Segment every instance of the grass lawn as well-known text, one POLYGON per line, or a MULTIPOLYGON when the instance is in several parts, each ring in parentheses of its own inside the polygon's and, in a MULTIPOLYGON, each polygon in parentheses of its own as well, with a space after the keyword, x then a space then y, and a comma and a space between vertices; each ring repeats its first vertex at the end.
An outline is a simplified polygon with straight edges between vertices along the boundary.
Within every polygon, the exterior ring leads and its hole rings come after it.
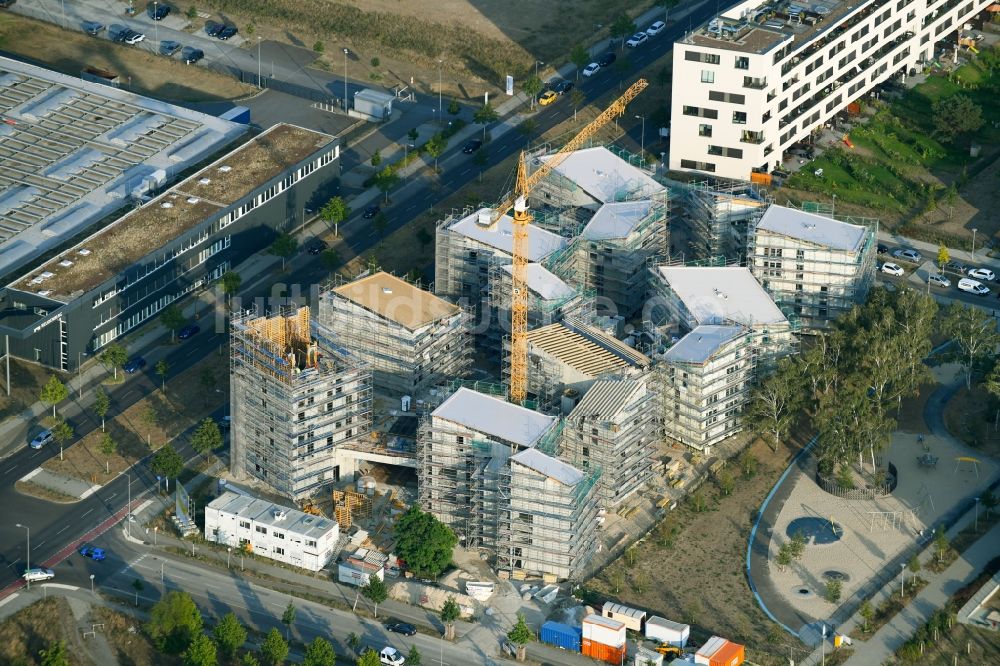
POLYGON ((57 596, 50 596, 26 607, 0 623, 0 663, 14 665, 34 666, 41 663, 40 651, 47 648, 57 640, 66 640, 70 666, 83 666, 93 663, 81 654, 86 652, 77 625, 67 601, 57 596))
MULTIPOLYGON (((12 358, 10 362, 11 384, 11 391, 8 397, 6 390, 0 390, 0 421, 13 417, 19 416, 24 410, 39 400, 40 391, 51 375, 56 374, 65 382, 67 377, 48 368, 32 363, 12 358)), ((5 373, 5 366, 0 365, 0 373, 5 373)), ((0 385, 5 381, 5 377, 0 380, 0 385)), ((28 436, 33 436, 34 430, 28 436)), ((47 412, 51 415, 51 409, 47 412)))

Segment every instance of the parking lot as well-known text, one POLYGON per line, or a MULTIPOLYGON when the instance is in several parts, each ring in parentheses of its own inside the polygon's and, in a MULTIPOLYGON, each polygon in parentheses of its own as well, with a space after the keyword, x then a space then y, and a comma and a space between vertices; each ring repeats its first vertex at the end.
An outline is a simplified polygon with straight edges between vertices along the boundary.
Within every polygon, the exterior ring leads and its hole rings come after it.
POLYGON ((942 268, 937 265, 937 255, 929 256, 926 250, 920 251, 908 246, 884 242, 879 244, 877 281, 923 288, 929 293, 992 309, 997 305, 992 298, 1000 299, 1000 285, 994 270, 979 263, 950 259, 942 268))

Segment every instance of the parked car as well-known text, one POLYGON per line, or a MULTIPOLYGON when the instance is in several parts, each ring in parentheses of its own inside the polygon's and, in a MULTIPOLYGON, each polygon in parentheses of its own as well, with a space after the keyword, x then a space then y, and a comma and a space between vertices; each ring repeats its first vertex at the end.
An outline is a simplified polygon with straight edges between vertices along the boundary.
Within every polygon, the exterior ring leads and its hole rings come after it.
POLYGON ((214 22, 208 22, 205 29, 206 33, 210 37, 216 37, 226 28, 225 24, 218 23, 214 22))
POLYGON ((182 48, 182 45, 178 42, 171 40, 163 40, 160 44, 160 53, 168 57, 173 55, 182 48))
POLYGON ((81 25, 86 33, 92 36, 96 36, 101 32, 105 30, 105 25, 98 22, 92 21, 86 21, 81 25))
POLYGON ((54 573, 51 569, 43 568, 32 568, 25 571, 23 575, 24 580, 28 582, 37 582, 49 580, 55 577, 54 573))
POLYGON ((898 259, 901 259, 912 262, 921 262, 923 259, 921 255, 915 250, 907 248, 899 248, 891 252, 892 256, 898 259))
POLYGON ((544 106, 548 105, 552 103, 558 99, 558 95, 553 91, 550 90, 543 92, 539 98, 539 105, 544 106))
POLYGON ((589 77, 595 74, 601 68, 600 64, 596 62, 592 62, 585 67, 582 71, 583 76, 589 77))
POLYGON ((200 326, 192 324, 183 327, 178 333, 178 339, 185 340, 190 338, 199 332, 200 332, 200 326))
POLYGON ((380 653, 380 663, 387 666, 402 666, 405 662, 405 658, 396 648, 389 646, 385 646, 380 653))
POLYGON ((141 357, 133 357, 124 364, 123 368, 126 373, 133 374, 146 366, 146 361, 141 357))
POLYGON ((227 25, 216 35, 218 39, 223 40, 227 40, 234 36, 238 33, 238 28, 231 25, 227 25))
POLYGON ((990 290, 983 284, 975 280, 967 278, 961 278, 957 285, 959 290, 981 296, 984 296, 988 294, 990 290))
POLYGON ((202 50, 198 49, 192 49, 184 54, 182 57, 186 65, 187 64, 193 64, 203 59, 205 54, 202 50))
POLYGON ((599 57, 596 63, 601 67, 608 67, 616 61, 616 54, 612 52, 608 52, 599 57))
POLYGON ((929 274, 927 279, 928 284, 945 288, 950 287, 951 283, 949 279, 942 275, 938 274, 929 274))
POLYGON ((944 269, 952 271, 961 274, 965 274, 970 268, 964 264, 960 262, 955 260, 951 260, 946 263, 944 269))
POLYGON ((8 8, 14 4, 15 4, 16 0, 0 0, 0 8, 4 8, 2 9, 8 8))
POLYGON ((650 37, 654 37, 656 36, 665 29, 665 23, 662 21, 656 21, 647 28, 645 32, 650 37))
POLYGON ((889 252, 889 248, 885 245, 883 244, 878 244, 877 247, 877 253, 880 254, 885 254, 889 252))
POLYGON ((574 87, 574 83, 570 81, 562 80, 552 85, 551 90, 557 94, 560 95, 564 94, 568 92, 574 87))
POLYGON ((42 431, 32 439, 29 445, 32 449, 41 449, 46 444, 52 441, 53 437, 53 434, 51 430, 46 429, 42 431))
POLYGON ((219 423, 220 428, 224 430, 228 430, 231 426, 232 422, 232 415, 223 416, 219 423))
POLYGON ((122 41, 126 44, 130 45, 134 45, 144 41, 145 35, 137 31, 131 30, 127 30, 122 41))
POLYGON ((148 13, 151 19, 155 21, 160 21, 167 17, 171 11, 170 6, 160 3, 155 3, 148 9, 148 13))
POLYGON ((994 281, 996 277, 994 272, 985 268, 975 268, 968 270, 969 277, 979 280, 994 281))
POLYGON ((79 554, 95 561, 102 561, 106 559, 106 553, 104 549, 87 544, 78 549, 79 554))
POLYGON ((462 150, 463 154, 471 154, 479 150, 482 146, 482 141, 477 139, 472 139, 467 142, 464 146, 462 150))
POLYGON ((321 239, 317 239, 312 242, 308 248, 308 254, 313 255, 317 255, 327 248, 327 243, 321 239))
POLYGON ((886 262, 881 267, 881 271, 887 274, 895 276, 903 276, 905 273, 904 269, 897 264, 886 262))
POLYGON ((371 219, 375 217, 380 211, 380 207, 377 205, 370 205, 364 210, 363 217, 365 219, 371 219))
POLYGON ((645 32, 639 32, 631 36, 626 42, 626 46, 633 48, 637 47, 648 41, 649 37, 645 32))
POLYGON ((399 633, 408 636, 412 636, 416 634, 416 629, 414 625, 402 622, 391 622, 386 625, 387 630, 394 633, 399 633))

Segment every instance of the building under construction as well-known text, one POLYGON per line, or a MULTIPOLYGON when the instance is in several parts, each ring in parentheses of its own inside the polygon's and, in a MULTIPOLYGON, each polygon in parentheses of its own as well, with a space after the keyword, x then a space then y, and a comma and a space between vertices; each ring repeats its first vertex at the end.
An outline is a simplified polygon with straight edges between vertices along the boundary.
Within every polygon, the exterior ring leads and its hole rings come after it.
POLYGON ((845 217, 840 219, 784 206, 770 205, 760 218, 750 239, 748 265, 757 278, 779 306, 792 312, 801 321, 802 329, 808 332, 828 329, 836 318, 865 301, 875 277, 877 220, 845 217))
POLYGON ((434 385, 465 376, 471 363, 471 315, 463 309, 388 273, 378 272, 344 284, 332 284, 319 295, 319 320, 337 336, 337 342, 370 366, 376 389, 400 396, 418 396, 434 385))
POLYGON ((366 365, 335 344, 332 332, 311 317, 309 307, 283 310, 274 316, 260 316, 253 310, 234 315, 231 321, 231 472, 237 480, 252 479, 293 500, 302 500, 318 494, 339 479, 338 449, 346 444, 366 437, 371 427, 372 391, 370 371, 366 365))
POLYGON ((559 578, 573 578, 590 559, 596 542, 593 536, 597 516, 596 485, 600 470, 581 471, 556 458, 562 427, 560 420, 467 388, 459 388, 424 420, 418 439, 418 482, 420 502, 424 509, 452 528, 466 548, 479 550, 499 572, 517 578, 529 575, 547 575, 559 578))
POLYGON ((594 382, 567 417, 563 432, 563 444, 562 457, 575 467, 585 471, 596 469, 603 470, 599 486, 599 500, 604 508, 609 509, 616 507, 638 490, 652 477, 652 460, 658 435, 656 397, 649 376, 637 379, 621 378, 600 379, 594 382))
POLYGON ((671 215, 672 242, 677 246, 686 248, 683 259, 687 261, 712 261, 741 264, 745 262, 748 238, 752 235, 755 222, 763 212, 770 200, 757 185, 749 183, 686 183, 671 181, 671 215))

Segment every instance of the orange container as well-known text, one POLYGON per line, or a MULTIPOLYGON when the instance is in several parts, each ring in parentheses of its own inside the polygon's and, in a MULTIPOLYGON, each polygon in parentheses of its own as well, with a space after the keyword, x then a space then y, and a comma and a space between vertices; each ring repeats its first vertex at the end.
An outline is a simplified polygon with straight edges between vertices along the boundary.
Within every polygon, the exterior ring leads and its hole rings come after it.
POLYGON ((626 643, 619 647, 615 647, 601 643, 588 639, 583 639, 582 644, 582 654, 611 664, 619 665, 623 663, 626 651, 626 643))
POLYGON ((739 666, 745 662, 745 646, 717 637, 713 637, 696 652, 696 662, 700 664, 708 664, 708 666, 739 666))

